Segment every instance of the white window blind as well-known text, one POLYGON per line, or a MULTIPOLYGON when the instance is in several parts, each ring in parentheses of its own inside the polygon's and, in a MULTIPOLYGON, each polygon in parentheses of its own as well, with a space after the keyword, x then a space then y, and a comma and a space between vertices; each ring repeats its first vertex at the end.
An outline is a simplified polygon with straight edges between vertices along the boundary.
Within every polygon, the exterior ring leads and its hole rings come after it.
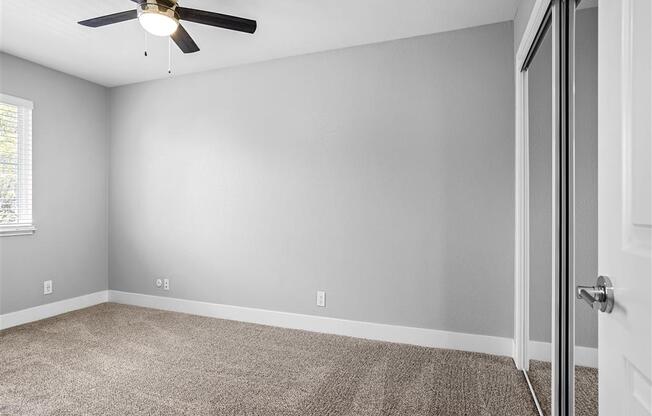
POLYGON ((35 230, 32 215, 32 116, 33 104, 29 101, 0 93, 0 236, 31 234, 35 230))

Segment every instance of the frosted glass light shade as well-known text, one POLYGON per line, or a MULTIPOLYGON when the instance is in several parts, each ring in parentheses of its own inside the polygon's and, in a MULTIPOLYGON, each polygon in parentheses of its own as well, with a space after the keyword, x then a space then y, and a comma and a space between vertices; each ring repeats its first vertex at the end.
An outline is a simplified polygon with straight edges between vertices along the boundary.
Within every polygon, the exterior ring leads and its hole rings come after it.
POLYGON ((169 36, 176 31, 178 25, 178 21, 164 14, 156 13, 157 12, 143 11, 138 17, 141 26, 149 33, 156 36, 169 36))

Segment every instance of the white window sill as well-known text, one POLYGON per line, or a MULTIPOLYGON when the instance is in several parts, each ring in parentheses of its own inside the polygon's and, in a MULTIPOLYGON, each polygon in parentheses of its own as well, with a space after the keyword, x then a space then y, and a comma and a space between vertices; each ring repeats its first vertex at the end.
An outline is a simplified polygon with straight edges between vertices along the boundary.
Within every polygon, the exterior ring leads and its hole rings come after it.
POLYGON ((0 226, 0 237, 18 236, 27 235, 31 235, 35 233, 36 229, 33 225, 10 226, 4 225, 6 226, 0 226))

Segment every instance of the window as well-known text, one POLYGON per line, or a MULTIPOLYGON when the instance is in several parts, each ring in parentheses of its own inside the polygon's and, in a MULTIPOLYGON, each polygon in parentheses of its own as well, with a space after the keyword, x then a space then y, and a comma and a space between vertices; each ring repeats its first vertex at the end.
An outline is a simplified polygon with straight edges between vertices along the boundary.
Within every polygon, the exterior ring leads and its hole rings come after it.
POLYGON ((32 112, 33 104, 29 101, 8 95, 0 94, 0 236, 6 236, 32 234, 35 230, 32 219, 32 112))

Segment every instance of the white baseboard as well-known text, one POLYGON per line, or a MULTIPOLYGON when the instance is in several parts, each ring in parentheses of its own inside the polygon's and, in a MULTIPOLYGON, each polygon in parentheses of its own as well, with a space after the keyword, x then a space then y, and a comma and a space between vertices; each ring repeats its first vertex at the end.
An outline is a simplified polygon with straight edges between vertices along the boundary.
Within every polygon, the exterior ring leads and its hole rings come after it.
MULTIPOLYGON (((375 340, 483 353, 513 357, 514 340, 509 338, 382 324, 268 310, 157 296, 109 290, 105 290, 73 298, 42 305, 6 314, 0 316, 0 330, 47 318, 109 301, 119 303, 204 316, 266 325, 375 340)), ((575 347, 575 360, 577 365, 598 368, 598 348, 575 347)), ((542 361, 551 361, 551 343, 531 341, 529 345, 529 358, 542 361)))
POLYGON ((451 349, 507 356, 512 357, 513 340, 509 338, 469 334, 437 330, 391 325, 348 320, 326 317, 227 305, 110 290, 109 301, 118 303, 224 319, 295 329, 375 340, 439 348, 451 349))
POLYGON ((67 299, 9 313, 0 316, 0 330, 44 319, 72 311, 107 302, 108 300, 108 290, 101 291, 69 299, 67 299))
MULTIPOLYGON (((576 365, 585 367, 598 368, 598 348, 591 348, 589 347, 575 346, 575 361, 576 365)), ((534 360, 551 362, 552 350, 551 343, 534 341, 530 341, 529 346, 529 358, 534 360)))
POLYGON ((382 341, 401 343, 438 348, 452 349, 506 356, 512 356, 513 340, 508 338, 454 332, 348 320, 244 307, 165 297, 109 290, 94 293, 38 306, 6 314, 0 316, 0 330, 36 321, 109 301, 119 303, 231 320, 295 329, 382 341))

